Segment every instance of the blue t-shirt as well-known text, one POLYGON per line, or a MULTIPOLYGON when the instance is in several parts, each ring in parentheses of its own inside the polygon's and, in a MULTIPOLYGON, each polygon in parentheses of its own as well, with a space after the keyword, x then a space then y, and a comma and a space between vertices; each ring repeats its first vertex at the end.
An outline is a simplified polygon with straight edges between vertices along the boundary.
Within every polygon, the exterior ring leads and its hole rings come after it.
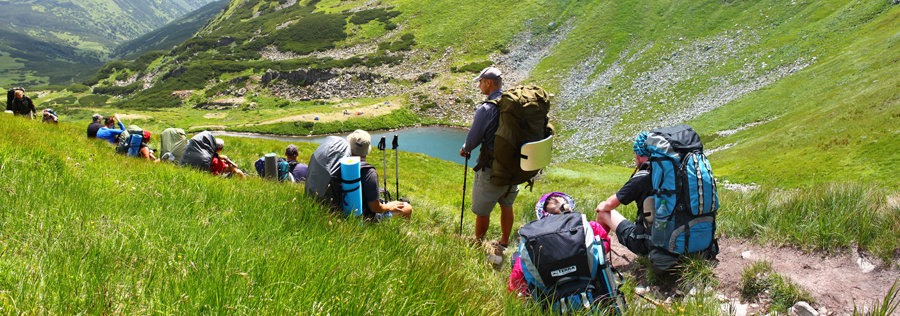
POLYGON ((102 127, 97 131, 97 138, 105 140, 115 145, 117 136, 122 133, 125 129, 124 125, 120 122, 118 122, 120 129, 113 129, 102 127))

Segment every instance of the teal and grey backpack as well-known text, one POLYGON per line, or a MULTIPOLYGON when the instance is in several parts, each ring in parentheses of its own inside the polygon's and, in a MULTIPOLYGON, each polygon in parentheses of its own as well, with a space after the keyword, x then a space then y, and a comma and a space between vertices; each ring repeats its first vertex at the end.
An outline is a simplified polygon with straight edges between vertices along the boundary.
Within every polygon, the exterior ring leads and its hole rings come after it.
POLYGON ((131 125, 119 135, 116 149, 116 153, 123 154, 134 157, 138 157, 140 148, 143 138, 143 130, 139 127, 135 125, 131 125))
MULTIPOLYGON (((653 187, 654 207, 653 220, 650 236, 654 249, 650 255, 651 262, 657 256, 669 255, 673 257, 693 253, 700 253, 712 258, 719 252, 715 234, 716 224, 715 217, 719 204, 716 185, 709 162, 703 152, 703 146, 697 133, 687 124, 653 130, 649 133, 645 145, 650 154, 651 176, 653 187)), ((657 274, 674 266, 676 260, 659 260, 665 264, 651 263, 657 274)))

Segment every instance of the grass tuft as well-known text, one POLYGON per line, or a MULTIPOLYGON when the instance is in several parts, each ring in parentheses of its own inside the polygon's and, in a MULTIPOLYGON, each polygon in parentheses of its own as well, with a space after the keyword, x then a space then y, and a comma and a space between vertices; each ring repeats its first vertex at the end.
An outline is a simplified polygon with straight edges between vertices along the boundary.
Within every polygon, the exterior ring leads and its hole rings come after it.
POLYGON ((769 261, 756 261, 742 271, 740 289, 745 300, 756 300, 763 296, 768 297, 771 301, 770 310, 781 311, 785 311, 799 301, 804 301, 810 303, 815 303, 814 299, 808 292, 797 285, 789 279, 774 271, 769 261))

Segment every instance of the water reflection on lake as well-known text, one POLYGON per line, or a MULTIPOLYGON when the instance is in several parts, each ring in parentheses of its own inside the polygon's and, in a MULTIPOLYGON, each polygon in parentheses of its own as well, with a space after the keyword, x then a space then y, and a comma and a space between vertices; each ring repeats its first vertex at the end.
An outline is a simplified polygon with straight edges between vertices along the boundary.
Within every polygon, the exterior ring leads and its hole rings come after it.
MULTIPOLYGON (((373 147, 370 156, 382 156, 377 146, 382 136, 386 137, 387 155, 393 155, 391 143, 394 135, 398 135, 398 150, 410 152, 422 153, 440 159, 455 162, 461 164, 465 162, 464 158, 459 156, 459 150, 465 141, 465 137, 468 131, 460 128, 440 127, 419 127, 394 131, 382 131, 370 132, 373 147)), ((213 132, 214 135, 218 135, 279 140, 286 142, 303 142, 322 143, 327 136, 279 136, 248 134, 242 134, 223 132, 213 132)), ((473 150, 473 156, 477 157, 479 149, 473 150)), ((474 165, 474 157, 470 161, 470 166, 474 165)), ((335 136, 345 137, 350 133, 335 136)))

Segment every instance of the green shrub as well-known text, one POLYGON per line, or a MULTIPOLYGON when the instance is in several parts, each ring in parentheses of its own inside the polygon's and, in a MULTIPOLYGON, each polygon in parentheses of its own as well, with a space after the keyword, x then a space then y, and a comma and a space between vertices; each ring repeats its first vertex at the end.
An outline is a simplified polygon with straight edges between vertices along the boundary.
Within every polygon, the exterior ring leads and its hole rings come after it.
POLYGON ((79 105, 83 107, 92 107, 103 106, 109 98, 108 96, 105 96, 93 94, 89 95, 83 97, 78 100, 79 105))
POLYGON ((94 94, 112 95, 128 95, 139 89, 143 88, 143 82, 139 81, 125 86, 106 86, 96 87, 92 90, 94 94))
POLYGON ((80 84, 74 83, 65 89, 73 93, 82 93, 87 91, 91 88, 90 87, 80 84))
POLYGON ((63 96, 65 97, 61 97, 54 99, 49 100, 45 103, 44 104, 48 106, 59 106, 64 105, 68 106, 70 105, 74 105, 77 100, 78 99, 74 96, 63 96))
POLYGON ((381 22, 386 24, 386 25, 390 23, 389 20, 400 15, 403 12, 397 11, 390 11, 380 8, 374 9, 360 11, 355 13, 349 20, 349 22, 355 24, 360 25, 365 24, 373 20, 377 20, 381 22))
POLYGON ((332 14, 316 13, 303 18, 283 29, 275 31, 265 38, 268 44, 277 44, 280 51, 288 51, 303 55, 319 50, 326 50, 334 47, 334 43, 346 39, 347 35, 344 31, 344 27, 347 23, 344 15, 332 14))
POLYGON ((494 62, 489 60, 487 61, 479 62, 475 63, 471 63, 455 69, 451 68, 452 71, 457 72, 464 72, 479 73, 485 68, 492 66, 494 62))

